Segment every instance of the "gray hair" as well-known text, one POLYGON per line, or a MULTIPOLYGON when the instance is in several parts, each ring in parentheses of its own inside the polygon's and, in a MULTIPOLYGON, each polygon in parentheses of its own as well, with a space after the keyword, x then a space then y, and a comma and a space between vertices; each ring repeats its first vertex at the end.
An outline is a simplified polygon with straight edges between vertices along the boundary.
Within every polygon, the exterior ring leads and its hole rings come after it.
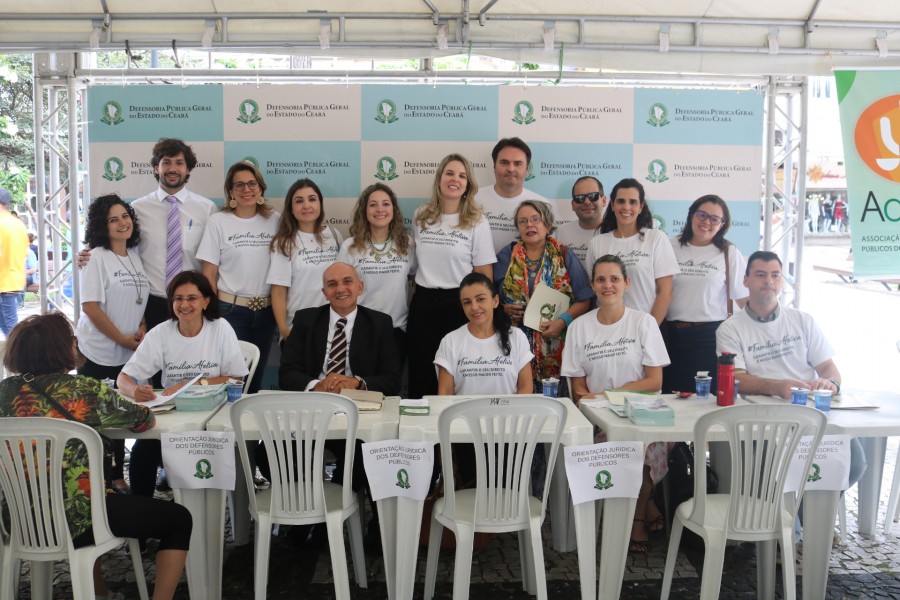
POLYGON ((514 224, 518 219, 518 213, 522 208, 527 206, 533 208, 540 216, 545 226, 548 230, 548 236, 552 234, 555 230, 554 221, 554 217, 551 206, 546 202, 533 199, 526 199, 521 202, 514 212, 514 224))

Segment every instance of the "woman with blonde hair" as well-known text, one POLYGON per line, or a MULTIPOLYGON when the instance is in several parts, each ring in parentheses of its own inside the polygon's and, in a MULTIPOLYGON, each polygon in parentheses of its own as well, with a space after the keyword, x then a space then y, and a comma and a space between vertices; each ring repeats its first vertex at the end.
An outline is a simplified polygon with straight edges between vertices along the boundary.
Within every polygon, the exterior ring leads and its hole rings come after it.
POLYGON ((473 270, 491 278, 492 264, 496 262, 490 228, 481 208, 474 200, 478 188, 471 165, 466 158, 458 154, 450 154, 442 160, 435 174, 430 200, 416 210, 413 225, 413 238, 418 266, 415 278, 416 285, 409 312, 408 326, 409 338, 409 397, 416 398, 437 393, 437 377, 432 363, 441 341, 446 334, 468 322, 459 301, 459 282, 473 270))
POLYGON ((394 191, 387 185, 379 182, 368 186, 361 194, 354 210, 350 233, 351 237, 343 242, 337 260, 354 266, 364 284, 364 291, 359 300, 360 305, 391 315, 401 359, 405 358, 406 344, 406 328, 408 315, 407 286, 408 279, 416 269, 416 259, 394 191))
POLYGON ((254 394, 259 390, 274 337, 275 321, 271 304, 271 286, 265 281, 269 263, 269 245, 276 231, 279 216, 266 201, 264 194, 267 188, 263 177, 254 165, 248 162, 240 161, 231 166, 226 176, 224 188, 226 201, 219 212, 210 217, 197 253, 202 269, 220 302, 220 314, 233 328, 239 340, 250 342, 257 346, 260 352, 259 367, 247 391, 254 394))

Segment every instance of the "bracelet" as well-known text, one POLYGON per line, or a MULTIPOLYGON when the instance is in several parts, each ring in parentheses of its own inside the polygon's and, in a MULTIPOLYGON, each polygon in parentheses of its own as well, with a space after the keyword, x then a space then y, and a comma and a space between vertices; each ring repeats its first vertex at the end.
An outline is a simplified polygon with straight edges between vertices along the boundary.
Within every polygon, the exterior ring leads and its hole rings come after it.
POLYGON ((565 312, 561 314, 559 318, 564 321, 566 327, 567 327, 572 323, 573 319, 573 317, 569 314, 565 312))
POLYGON ((835 385, 836 389, 836 394, 840 394, 841 386, 839 382, 834 379, 829 379, 829 381, 835 385))

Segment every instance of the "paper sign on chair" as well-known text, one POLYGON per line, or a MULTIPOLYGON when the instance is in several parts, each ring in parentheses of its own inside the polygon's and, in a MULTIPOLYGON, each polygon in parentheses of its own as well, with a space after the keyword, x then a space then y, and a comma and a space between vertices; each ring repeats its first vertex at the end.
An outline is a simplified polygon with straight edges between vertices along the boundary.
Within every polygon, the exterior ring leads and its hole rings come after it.
POLYGON ((416 442, 396 440, 388 440, 361 444, 365 469, 370 485, 373 500, 379 500, 390 497, 401 496, 420 501, 424 500, 428 493, 430 487, 434 461, 434 444, 430 442, 416 442))
POLYGON ((608 498, 637 498, 642 482, 644 447, 642 442, 625 442, 618 441, 586 445, 564 447, 566 471, 574 504, 608 498))
POLYGON ((235 436, 233 432, 197 431, 191 432, 165 433, 161 435, 162 457, 169 483, 173 488, 184 489, 214 489, 233 490, 235 486, 235 454, 234 450, 235 436))
MULTIPOLYGON (((821 443, 817 449, 808 475, 805 491, 841 491, 849 488, 849 477, 851 453, 850 448, 851 435, 824 435, 821 443)), ((791 463, 785 488, 785 492, 796 491, 799 487, 802 471, 810 448, 811 436, 804 436, 800 441, 791 463)))

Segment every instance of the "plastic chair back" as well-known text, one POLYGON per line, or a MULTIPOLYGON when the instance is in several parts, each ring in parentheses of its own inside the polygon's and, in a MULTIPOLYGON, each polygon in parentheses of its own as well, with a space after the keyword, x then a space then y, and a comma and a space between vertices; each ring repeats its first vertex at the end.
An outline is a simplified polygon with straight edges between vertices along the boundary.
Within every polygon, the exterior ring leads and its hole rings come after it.
POLYGON ((257 346, 250 342, 239 340, 238 342, 247 367, 249 372, 244 380, 243 393, 247 393, 250 383, 254 376, 257 369, 261 354, 257 346))
MULTIPOLYGON (((726 535, 736 533, 744 539, 753 534, 777 539, 783 525, 782 518, 783 510, 796 511, 807 480, 804 476, 799 489, 796 503, 791 508, 784 504, 784 490, 790 465, 799 442, 803 436, 813 436, 812 448, 818 447, 823 435, 827 419, 823 413, 807 406, 784 405, 760 405, 732 406, 706 414, 696 422, 694 432, 695 446, 700 449, 706 446, 709 430, 717 425, 725 428, 731 452, 732 477, 726 535)), ((703 523, 706 509, 706 469, 704 452, 695 452, 695 475, 694 506, 690 518, 692 522, 703 523)), ((810 451, 803 473, 808 473, 815 453, 810 451)))
MULTIPOLYGON (((344 479, 342 496, 343 506, 351 506, 353 499, 351 480, 358 416, 357 405, 351 400, 341 395, 313 392, 285 392, 246 396, 232 405, 231 416, 243 468, 250 482, 252 478, 243 428, 248 418, 260 432, 260 438, 266 450, 271 472, 271 515, 274 522, 319 516, 324 519, 325 511, 323 484, 325 440, 333 420, 347 418, 344 479)), ((255 495, 250 493, 250 509, 253 516, 258 513, 255 495)))
POLYGON ((566 409, 559 400, 536 395, 524 395, 511 398, 480 398, 457 403, 443 410, 438 419, 438 428, 444 474, 446 479, 443 515, 453 519, 456 504, 454 474, 448 466, 452 464, 451 445, 451 429, 454 421, 462 420, 471 433, 476 460, 476 491, 475 528, 479 531, 490 531, 491 526, 506 527, 515 523, 528 523, 531 467, 534 452, 539 436, 546 427, 550 427, 552 432, 550 450, 546 458, 547 468, 541 514, 545 513, 547 494, 560 440, 566 421, 566 409))
POLYGON ((103 499, 105 492, 102 466, 102 443, 98 433, 87 425, 59 419, 40 417, 0 418, 0 482, 9 510, 11 522, 10 547, 14 555, 22 559, 47 560, 53 555, 60 559, 67 558, 73 547, 64 509, 63 478, 63 460, 65 447, 70 440, 84 445, 87 450, 88 464, 97 468, 90 468, 88 483, 94 495, 90 510, 96 546, 114 539, 108 525, 103 499))

